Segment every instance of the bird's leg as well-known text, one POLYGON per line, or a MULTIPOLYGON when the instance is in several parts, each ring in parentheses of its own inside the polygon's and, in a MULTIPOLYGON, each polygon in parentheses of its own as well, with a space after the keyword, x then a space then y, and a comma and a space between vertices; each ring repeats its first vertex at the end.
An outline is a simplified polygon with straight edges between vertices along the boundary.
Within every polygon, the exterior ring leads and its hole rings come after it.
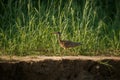
POLYGON ((65 51, 65 49, 62 49, 61 55, 64 55, 65 51))
POLYGON ((66 53, 66 49, 65 48, 61 48, 60 53, 60 55, 65 55, 66 53))
POLYGON ((71 52, 69 48, 66 49, 65 47, 64 51, 64 55, 70 55, 71 52))

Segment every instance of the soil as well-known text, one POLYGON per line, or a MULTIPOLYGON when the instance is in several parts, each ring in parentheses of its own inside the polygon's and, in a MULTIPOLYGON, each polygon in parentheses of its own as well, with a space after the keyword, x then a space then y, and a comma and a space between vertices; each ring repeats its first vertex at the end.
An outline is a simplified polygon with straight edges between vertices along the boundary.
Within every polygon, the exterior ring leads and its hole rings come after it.
POLYGON ((52 57, 44 56, 27 56, 23 57, 13 56, 0 56, 0 80, 120 80, 120 57, 114 57, 94 56, 50 56, 52 57))

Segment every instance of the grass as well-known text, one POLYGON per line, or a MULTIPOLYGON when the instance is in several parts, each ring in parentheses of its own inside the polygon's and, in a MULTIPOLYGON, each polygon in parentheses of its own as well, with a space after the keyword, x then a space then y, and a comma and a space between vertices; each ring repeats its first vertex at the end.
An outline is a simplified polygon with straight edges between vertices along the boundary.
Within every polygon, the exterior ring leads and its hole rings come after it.
POLYGON ((1 24, 0 31, 0 54, 3 55, 31 55, 35 54, 42 55, 116 55, 120 55, 120 25, 119 20, 116 16, 115 20, 108 16, 104 10, 102 10, 102 7, 96 6, 95 7, 96 3, 93 1, 87 0, 82 2, 80 6, 77 2, 78 1, 69 0, 65 2, 66 1, 60 0, 48 0, 45 2, 41 0, 34 1, 32 0, 20 0, 16 1, 14 0, 10 0, 7 2, 1 1, 0 4, 2 4, 2 9, 3 13, 0 14, 1 20, 0 26, 1 24), (67 51, 60 48, 57 41, 57 37, 50 33, 58 31, 62 32, 62 38, 65 39, 78 42, 82 42, 84 44, 83 45, 73 49, 67 50, 67 51))

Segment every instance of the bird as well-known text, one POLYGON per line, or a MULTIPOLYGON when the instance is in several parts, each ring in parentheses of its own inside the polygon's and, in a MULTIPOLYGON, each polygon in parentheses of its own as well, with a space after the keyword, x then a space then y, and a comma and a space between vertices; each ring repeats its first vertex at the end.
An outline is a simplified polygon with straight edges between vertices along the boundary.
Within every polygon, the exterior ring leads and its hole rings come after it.
POLYGON ((83 44, 79 42, 75 42, 64 40, 61 39, 61 33, 59 32, 55 32, 52 34, 57 34, 58 36, 58 41, 60 46, 65 49, 72 48, 82 45, 83 44))

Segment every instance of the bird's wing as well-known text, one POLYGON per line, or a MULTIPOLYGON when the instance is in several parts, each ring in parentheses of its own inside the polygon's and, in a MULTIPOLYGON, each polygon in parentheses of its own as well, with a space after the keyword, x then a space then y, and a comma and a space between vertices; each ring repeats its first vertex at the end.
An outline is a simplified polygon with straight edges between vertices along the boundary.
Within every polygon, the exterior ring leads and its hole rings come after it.
POLYGON ((74 47, 80 45, 81 43, 69 41, 62 40, 64 41, 62 41, 63 45, 64 45, 69 48, 70 47, 74 47))

